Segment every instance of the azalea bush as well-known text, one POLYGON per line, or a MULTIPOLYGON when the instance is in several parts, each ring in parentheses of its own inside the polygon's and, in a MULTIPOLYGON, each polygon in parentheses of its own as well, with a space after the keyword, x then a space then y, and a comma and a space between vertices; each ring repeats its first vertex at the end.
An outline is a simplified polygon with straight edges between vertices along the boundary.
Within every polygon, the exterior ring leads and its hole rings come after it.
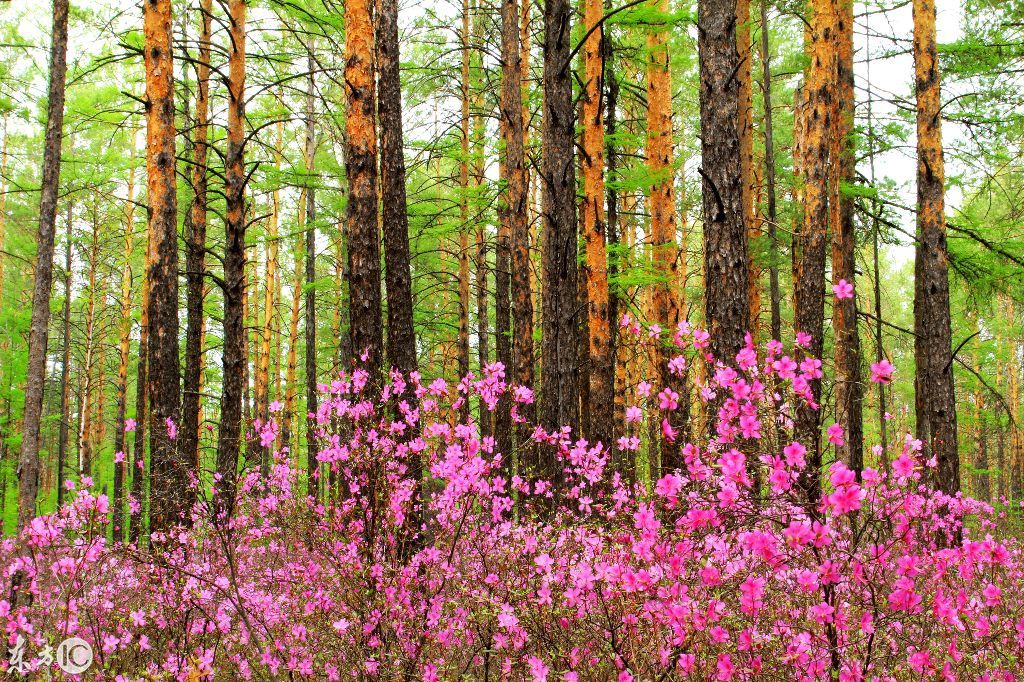
MULTIPOLYGON (((808 459, 807 446, 790 439, 792 410, 812 397, 808 382, 821 376, 821 362, 772 342, 759 351, 751 342, 725 365, 706 356, 707 334, 682 324, 675 332, 674 374, 688 373, 707 418, 681 443, 670 418, 686 395, 645 381, 630 391, 623 433, 610 448, 578 439, 567 428, 551 434, 520 417, 534 397, 527 388, 508 385, 500 364, 455 385, 392 374, 379 391, 362 371, 322 387, 317 457, 332 480, 326 497, 310 497, 291 453, 276 451, 270 473, 244 475, 231 519, 216 516, 216 499, 197 505, 190 525, 151 537, 148 548, 106 541, 107 498, 83 488, 56 514, 35 519, 22 535, 0 545, 0 566, 25 576, 18 606, 0 599, 0 615, 10 646, 21 636, 32 652, 71 634, 92 643, 97 663, 82 677, 100 679, 203 679, 620 680, 1012 680, 1024 666, 1024 575, 1020 542, 1001 535, 995 511, 985 503, 933 492, 924 483, 929 466, 909 435, 892 454, 889 470, 852 471, 838 461, 827 464, 820 501, 809 504, 797 483, 808 459), (510 408, 519 433, 519 452, 531 447, 558 463, 556 480, 542 480, 454 414, 471 397, 492 410, 510 408), (679 448, 683 467, 634 484, 610 468, 615 451, 648 448, 652 431, 665 447, 679 448)), ((252 440, 274 448, 277 425, 254 424, 252 440)), ((45 679, 45 660, 27 655, 30 673, 45 679)), ((892 366, 876 366, 874 380, 889 381, 892 366)), ((828 440, 842 442, 843 425, 831 425, 828 440)), ((627 318, 623 327, 641 338, 640 326, 627 318)))

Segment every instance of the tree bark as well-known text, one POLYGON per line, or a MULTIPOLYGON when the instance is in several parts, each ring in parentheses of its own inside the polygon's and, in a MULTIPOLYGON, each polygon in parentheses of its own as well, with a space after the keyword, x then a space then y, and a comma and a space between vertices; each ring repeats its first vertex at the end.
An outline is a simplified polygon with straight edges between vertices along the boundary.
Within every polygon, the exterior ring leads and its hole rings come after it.
POLYGON ((863 402, 864 386, 861 374, 861 352, 858 328, 856 288, 856 240, 852 197, 843 195, 842 185, 855 182, 856 163, 853 145, 855 105, 853 59, 853 0, 838 0, 836 28, 837 89, 839 114, 836 120, 836 131, 832 138, 833 148, 830 153, 838 176, 832 183, 830 195, 830 224, 832 228, 832 268, 834 281, 844 280, 854 286, 854 297, 834 300, 833 325, 835 337, 836 393, 836 421, 846 429, 844 444, 837 447, 839 458, 858 474, 863 468, 863 402))
POLYGON ((230 517, 234 507, 237 470, 241 439, 242 396, 246 391, 246 347, 245 310, 246 270, 245 235, 247 224, 245 201, 246 178, 245 165, 245 82, 246 0, 230 0, 228 5, 231 46, 228 69, 227 153, 225 159, 225 192, 226 207, 223 291, 224 301, 223 383, 217 459, 217 472, 220 478, 216 511, 230 517))
POLYGON ((742 346, 749 319, 748 284, 748 240, 743 212, 741 154, 737 122, 740 115, 739 84, 735 76, 739 67, 735 28, 735 0, 699 0, 699 39, 701 132, 704 228, 704 268, 707 287, 705 299, 705 319, 711 338, 711 352, 719 360, 731 364, 742 346))
POLYGON ((736 20, 736 38, 739 66, 736 76, 739 82, 739 111, 738 126, 740 155, 742 211, 744 223, 748 236, 748 295, 749 321, 746 329, 757 338, 760 324, 760 272, 755 255, 757 242, 761 234, 760 222, 757 217, 757 208, 755 200, 755 167, 753 153, 753 96, 750 0, 735 0, 736 20))
MULTIPOLYGON (((574 157, 575 119, 572 101, 571 66, 569 62, 571 46, 571 14, 569 0, 544 0, 544 62, 543 81, 544 93, 542 141, 543 153, 541 175, 542 205, 542 388, 540 423, 550 432, 566 425, 576 431, 579 424, 579 394, 577 378, 578 355, 576 337, 576 326, 578 322, 578 290, 576 188, 574 157)), ((556 474, 553 452, 542 465, 540 474, 544 477, 556 474)))
POLYGON ((934 456, 938 463, 934 483, 939 490, 952 495, 960 490, 960 478, 953 370, 948 262, 944 208, 944 164, 942 147, 940 81, 936 43, 936 13, 934 0, 913 0, 913 51, 915 68, 917 114, 917 196, 918 202, 914 313, 917 338, 915 357, 917 367, 916 390, 923 399, 917 421, 926 423, 927 456, 934 456))
POLYGON ((761 29, 760 54, 763 72, 762 79, 762 87, 764 102, 764 126, 766 203, 770 257, 769 278, 771 305, 771 339, 781 340, 781 294, 778 268, 777 207, 775 161, 772 98, 771 55, 769 40, 769 25, 767 13, 768 0, 761 0, 761 29))
MULTIPOLYGON (((667 27, 659 25, 648 34, 647 95, 647 164, 652 183, 650 191, 652 258, 657 279, 651 290, 652 321, 662 326, 670 339, 680 319, 680 309, 677 290, 680 255, 676 232, 675 172, 673 152, 672 89, 667 27)), ((684 395, 680 382, 669 372, 668 363, 672 356, 671 346, 662 337, 651 359, 655 364, 659 387, 671 387, 684 395)), ((665 437, 660 444, 661 463, 651 462, 651 468, 660 478, 661 470, 669 471, 681 467, 683 463, 678 458, 679 448, 665 437)), ((680 402, 680 409, 669 418, 675 428, 687 429, 689 401, 684 397, 680 402)), ((668 0, 654 0, 652 5, 665 17, 669 10, 668 0)))
POLYGON ((124 486, 126 470, 128 465, 128 450, 126 446, 125 422, 127 409, 127 385, 132 323, 132 272, 131 261, 135 243, 134 227, 135 171, 134 163, 136 130, 132 128, 129 133, 131 140, 131 157, 133 164, 129 171, 127 186, 127 200, 125 204, 124 237, 125 256, 122 268, 119 352, 114 447, 115 456, 113 490, 113 531, 115 541, 123 541, 125 525, 124 502, 124 486), (117 453, 121 453, 122 461, 116 461, 117 453))
MULTIPOLYGON (((278 261, 278 252, 280 209, 280 188, 276 185, 271 193, 271 209, 267 224, 266 257, 263 282, 264 292, 263 318, 260 327, 260 345, 255 376, 254 418, 265 424, 269 418, 271 345, 276 302, 275 298, 278 261)), ((276 144, 274 150, 274 166, 276 171, 280 172, 283 155, 284 135, 284 121, 279 119, 276 125, 276 144)), ((269 463, 270 448, 260 448, 262 462, 269 463)), ((279 103, 283 106, 282 91, 279 95, 279 103)))
POLYGON ((601 442, 607 449, 613 445, 613 426, 614 384, 605 217, 604 211, 605 197, 605 138, 603 107, 605 56, 604 42, 609 39, 601 29, 594 30, 604 15, 602 0, 585 0, 583 18, 585 32, 593 31, 583 46, 584 73, 583 116, 583 154, 582 158, 584 197, 582 205, 582 222, 586 253, 585 273, 586 277, 588 344, 587 350, 590 361, 589 383, 590 429, 586 436, 593 443, 601 442))
POLYGON ((366 0, 350 0, 345 5, 346 42, 344 75, 347 107, 346 130, 346 164, 350 195, 347 206, 349 277, 352 351, 360 366, 368 371, 373 386, 380 386, 383 352, 382 305, 378 211, 378 190, 377 139, 375 123, 375 91, 373 5, 366 0))
POLYGON ((377 61, 379 72, 379 103, 381 162, 381 184, 383 204, 383 234, 388 304, 388 358, 391 365, 406 375, 417 370, 416 341, 413 323, 413 304, 404 151, 399 50, 398 11, 398 0, 380 0, 377 30, 377 61))
POLYGON ((307 409, 307 416, 305 420, 307 448, 307 474, 311 482, 309 488, 311 492, 317 492, 316 475, 318 468, 318 450, 315 434, 317 422, 315 416, 318 411, 316 316, 316 206, 314 186, 312 180, 315 164, 316 141, 315 132, 315 86, 313 45, 309 45, 307 56, 307 90, 306 97, 304 154, 307 176, 306 197, 306 210, 307 228, 305 232, 305 315, 304 330, 306 349, 305 361, 307 409))
POLYGON ((64 298, 62 315, 63 323, 60 424, 58 437, 57 474, 57 509, 62 508, 64 499, 64 480, 70 432, 70 372, 71 350, 71 320, 70 309, 71 305, 72 259, 73 253, 72 238, 73 203, 69 198, 66 217, 66 228, 64 298))
MULTIPOLYGON (((469 146, 470 124, 470 5, 469 0, 462 1, 461 35, 461 73, 460 94, 461 112, 460 125, 459 206, 458 277, 459 308, 458 331, 458 372, 460 381, 470 370, 470 344, 469 323, 470 287, 469 220, 469 146)), ((470 412, 470 403, 467 395, 461 406, 460 417, 463 422, 468 420, 470 412)))
POLYGON ((29 338, 29 354, 26 375, 21 447, 18 470, 19 486, 18 529, 22 529, 34 517, 40 470, 39 450, 50 311, 50 297, 52 285, 56 214, 60 175, 62 134, 64 111, 68 25, 68 0, 54 0, 50 55, 50 67, 46 130, 44 138, 43 162, 36 257, 29 338))
POLYGON ((200 386, 203 369, 203 342, 205 319, 203 307, 205 288, 205 258, 207 225, 208 183, 207 169, 209 124, 209 84, 211 53, 212 0, 202 0, 200 6, 200 23, 199 48, 196 68, 197 84, 191 178, 193 197, 189 218, 186 222, 186 304, 187 314, 184 362, 181 449, 184 456, 199 463, 199 448, 201 395, 200 386))
MULTIPOLYGON (((501 116, 504 123, 503 129, 506 176, 505 199, 507 228, 509 244, 512 331, 510 372, 509 381, 532 389, 534 377, 533 318, 534 314, 530 286, 530 268, 527 181, 524 148, 525 136, 522 93, 523 71, 523 49, 521 45, 518 0, 502 0, 502 19, 501 40, 502 62, 501 116)), ((520 427, 516 439, 517 445, 525 445, 529 435, 520 427)), ((523 466, 535 466, 535 462, 530 461, 531 448, 526 448, 523 466)), ((526 419, 532 418, 531 404, 520 411, 526 419)), ((506 457, 511 457, 511 452, 506 452, 506 457)))
MULTIPOLYGON (((806 75, 803 148, 805 161, 804 216, 794 255, 795 330, 810 335, 811 340, 804 350, 805 357, 821 358, 823 350, 826 246, 829 215, 830 183, 835 174, 830 135, 836 134, 835 121, 838 114, 836 91, 836 56, 835 52, 836 12, 835 0, 815 0, 812 7, 810 64, 806 75)), ((821 394, 821 381, 810 381, 814 404, 799 401, 796 412, 795 436, 808 450, 807 465, 801 477, 800 483, 809 505, 815 504, 820 496, 821 443, 819 402, 821 394)))

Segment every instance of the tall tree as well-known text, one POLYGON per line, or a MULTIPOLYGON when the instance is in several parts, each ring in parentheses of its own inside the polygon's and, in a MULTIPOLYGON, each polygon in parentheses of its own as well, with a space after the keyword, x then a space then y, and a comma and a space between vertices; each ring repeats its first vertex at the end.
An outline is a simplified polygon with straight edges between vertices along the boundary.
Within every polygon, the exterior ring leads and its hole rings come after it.
MULTIPOLYGON (((650 190, 650 204, 652 253, 657 280, 651 290, 652 318, 672 335, 680 318, 680 307, 677 292, 679 278, 680 250, 677 243, 675 172, 673 156, 672 89, 668 32, 662 18, 648 35, 647 88, 647 162, 652 184, 650 190)), ((657 365, 656 373, 660 386, 673 386, 679 390, 679 383, 667 368, 672 350, 662 341, 652 359, 657 365)), ((679 451, 667 438, 661 444, 662 467, 667 470, 677 468, 683 464, 675 458, 679 451)), ((664 18, 668 15, 669 5, 667 0, 654 0, 653 5, 664 18)), ((675 414, 672 419, 675 426, 686 427, 687 414, 675 414)), ((681 412, 686 413, 690 401, 684 397, 680 402, 681 412)), ((657 462, 652 462, 652 471, 658 471, 657 462)))
POLYGON ((66 238, 65 245, 64 286, 64 299, 62 313, 62 334, 61 413, 58 435, 57 472, 57 508, 63 506, 65 471, 70 432, 70 391, 71 331, 72 265, 73 252, 72 241, 73 201, 68 198, 65 225, 66 238))
POLYGON ((345 5, 345 59, 344 76, 346 99, 346 163, 349 192, 347 207, 349 279, 352 351, 360 366, 368 370, 375 385, 379 385, 383 352, 382 305, 378 211, 378 189, 377 140, 375 118, 375 87, 373 5, 366 0, 350 0, 345 5))
MULTIPOLYGON (((575 122, 570 65, 571 35, 571 14, 569 0, 544 0, 544 35, 543 104, 541 188, 542 200, 542 299, 541 424, 550 431, 565 425, 577 429, 579 420, 579 393, 577 385, 578 353, 576 334, 578 299, 576 188, 574 157, 575 122)), ((553 462, 545 462, 545 473, 552 474, 553 462)))
POLYGON ((915 346, 918 434, 938 463, 935 478, 936 488, 951 494, 960 490, 960 479, 953 367, 947 246, 944 200, 944 163, 942 147, 940 81, 936 43, 936 13, 934 0, 913 0, 913 50, 915 69, 917 115, 917 201, 918 205, 914 311, 916 340, 915 346))
MULTIPOLYGON (((469 317, 470 297, 469 210, 470 98, 470 0, 462 0, 461 37, 461 70, 460 93, 461 115, 460 124, 459 191, 458 290, 459 296, 458 341, 458 370, 460 379, 470 371, 470 346, 469 317)), ((463 402, 461 410, 461 418, 465 421, 469 417, 470 405, 468 399, 463 402)))
POLYGON ((762 0, 760 7, 761 30, 760 41, 760 56, 762 67, 762 85, 764 108, 765 185, 769 248, 770 252, 769 281, 771 305, 771 338, 781 341, 781 294, 778 269, 777 208, 773 113, 771 62, 771 52, 769 42, 768 0, 762 0))
MULTIPOLYGON (((305 101, 305 124, 304 155, 306 175, 306 217, 308 226, 305 232, 305 311, 304 332, 306 348, 305 365, 306 380, 307 414, 315 415, 318 409, 316 310, 316 201, 312 175, 314 170, 316 147, 315 106, 315 61, 312 42, 307 48, 307 89, 305 101)), ((305 421, 307 444, 307 473, 312 481, 318 465, 315 433, 317 420, 308 416, 305 421)), ((311 490, 316 490, 316 485, 310 485, 311 490)))
POLYGON ((147 180, 149 204, 149 230, 154 257, 149 268, 149 370, 151 410, 150 446, 151 452, 150 497, 151 501, 150 526, 152 531, 161 531, 181 520, 190 507, 191 493, 189 474, 195 472, 193 464, 180 456, 172 432, 180 423, 180 384, 178 334, 178 265, 176 168, 172 42, 172 10, 170 0, 153 0, 144 4, 147 140, 147 180))
POLYGON ((857 320, 856 275, 856 242, 852 196, 842 191, 844 185, 852 184, 855 179, 856 161, 853 143, 855 103, 854 98, 853 0, 838 0, 836 28, 836 64, 838 103, 836 130, 832 137, 833 148, 830 152, 837 176, 830 182, 830 224, 832 228, 832 271, 835 282, 845 280, 853 289, 849 298, 835 298, 833 317, 835 341, 836 391, 836 418, 846 431, 844 443, 839 449, 840 457, 856 472, 863 470, 863 383, 861 373, 861 354, 857 320))
POLYGON ((128 369, 130 354, 132 322, 132 284, 133 276, 131 262, 135 244, 134 224, 135 198, 135 145, 136 131, 132 128, 129 133, 132 150, 127 186, 127 197, 124 210, 124 261, 122 267, 120 310, 119 349, 114 447, 113 524, 114 540, 123 540, 125 527, 124 504, 124 488, 127 465, 126 431, 128 369))
MULTIPOLYGON (((530 288, 530 269, 527 182, 524 147, 525 135, 522 89, 523 75, 523 52, 521 48, 518 0, 502 0, 501 29, 502 76, 501 95, 501 115, 503 123, 504 164, 507 181, 505 188, 505 216, 509 245, 512 332, 510 381, 532 389, 534 376, 533 318, 534 314, 530 288)), ((527 405, 525 417, 532 416, 527 405)), ((521 434, 519 441, 525 441, 525 434, 521 434)))
POLYGON ((50 67, 46 130, 44 139, 43 162, 31 320, 20 455, 19 462, 19 490, 18 529, 22 528, 34 517, 39 480, 40 463, 39 459, 40 437, 52 284, 56 216, 61 164, 61 151, 64 113, 69 0, 54 0, 50 55, 50 67))
MULTIPOLYGON (((795 328, 811 337, 804 350, 806 355, 813 358, 821 358, 823 352, 826 247, 829 212, 830 183, 835 176, 835 160, 831 154, 833 146, 829 136, 835 134, 835 121, 838 114, 836 94, 836 63, 835 42, 837 14, 835 0, 814 0, 811 4, 812 17, 810 24, 810 61, 807 71, 804 92, 806 99, 803 112, 804 216, 796 241, 794 254, 795 328)), ((819 406, 800 402, 797 407, 795 436, 808 448, 809 458, 801 482, 809 502, 814 503, 820 495, 821 438, 819 406)), ((821 380, 811 380, 811 389, 814 403, 819 402, 821 393, 821 380)))
POLYGON ((739 67, 736 76, 739 83, 739 117, 737 121, 739 128, 741 182, 743 220, 748 234, 748 260, 749 264, 748 291, 749 320, 747 329, 755 335, 758 331, 760 312, 760 292, 759 271, 754 252, 755 241, 760 235, 760 222, 756 217, 755 194, 755 168, 753 154, 753 92, 750 0, 736 0, 736 36, 739 67))
POLYGON ((584 88, 582 108, 583 124, 583 153, 582 157, 584 199, 582 205, 582 227, 586 250, 585 272, 586 282, 590 369, 589 376, 590 429, 587 437, 594 442, 600 442, 609 448, 612 443, 614 373, 609 300, 608 267, 605 227, 604 136, 603 93, 604 55, 603 41, 607 39, 598 27, 603 17, 602 0, 585 0, 583 13, 584 29, 590 34, 583 46, 584 74, 584 88))
POLYGON ((698 42, 700 74, 701 165, 704 230, 705 319, 711 338, 711 353, 723 362, 732 362, 742 345, 749 318, 748 285, 748 241, 743 212, 741 154, 737 122, 740 116, 739 85, 735 75, 739 67, 735 27, 735 0, 700 0, 698 42))
POLYGON ((228 0, 230 46, 228 70, 227 151, 225 158, 225 192, 226 208, 223 286, 224 306, 223 329, 223 383, 217 461, 217 471, 220 476, 218 510, 230 516, 233 509, 241 437, 242 399, 245 392, 246 344, 245 313, 246 271, 245 235, 247 224, 245 197, 246 176, 245 167, 245 86, 246 0, 228 0))
POLYGON ((191 176, 193 199, 186 222, 186 330, 184 360, 181 447, 183 456, 198 462, 201 400, 200 386, 203 369, 203 353, 202 342, 205 326, 203 305, 205 288, 205 264, 208 200, 207 196, 208 182, 207 165, 209 140, 209 98, 211 47, 212 0, 201 0, 199 46, 196 62, 196 94, 191 176))

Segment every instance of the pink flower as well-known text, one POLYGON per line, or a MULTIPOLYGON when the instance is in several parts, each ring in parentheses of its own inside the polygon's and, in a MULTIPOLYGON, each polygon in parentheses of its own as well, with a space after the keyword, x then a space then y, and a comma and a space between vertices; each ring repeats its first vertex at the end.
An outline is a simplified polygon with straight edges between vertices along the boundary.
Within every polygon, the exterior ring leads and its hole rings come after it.
POLYGON ((885 384, 891 383, 895 368, 886 358, 878 362, 872 363, 870 367, 871 371, 871 382, 885 384))
POLYGON ((844 434, 844 428, 839 423, 835 423, 827 428, 828 442, 834 445, 841 446, 845 443, 844 434))
POLYGON ((849 299, 854 297, 854 288, 853 284, 844 279, 840 279, 838 283, 834 284, 832 288, 836 298, 841 300, 844 299, 849 299))
POLYGON ((117 464, 124 463, 126 460, 125 454, 123 451, 119 451, 114 454, 114 463, 117 464))
POLYGON ((810 335, 802 331, 796 332, 796 345, 802 348, 807 348, 810 344, 813 339, 810 335))
POLYGON ((124 429, 126 433, 136 431, 137 423, 135 419, 127 418, 124 424, 124 429))
POLYGON ((175 440, 178 433, 177 426, 173 420, 168 416, 165 421, 167 432, 168 438, 171 440, 175 440))
POLYGON ((549 671, 548 666, 539 658, 532 656, 528 658, 528 664, 533 682, 546 682, 549 671))

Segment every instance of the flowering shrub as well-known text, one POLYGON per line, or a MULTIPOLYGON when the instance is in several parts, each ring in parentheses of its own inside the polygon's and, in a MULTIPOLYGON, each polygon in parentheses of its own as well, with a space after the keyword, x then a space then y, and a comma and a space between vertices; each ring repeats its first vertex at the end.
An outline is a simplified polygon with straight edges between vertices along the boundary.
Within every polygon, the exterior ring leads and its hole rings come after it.
MULTIPOLYGON (((761 357, 750 342, 728 367, 704 357, 707 334, 681 325, 673 339, 680 348, 695 348, 708 369, 702 382, 691 372, 715 436, 680 446, 685 467, 633 486, 608 469, 609 450, 562 432, 533 429, 531 444, 561 463, 559 481, 540 480, 512 465, 474 425, 451 422, 462 401, 477 395, 492 411, 508 391, 513 409, 534 399, 528 388, 506 386, 500 364, 455 386, 394 375, 376 399, 360 371, 322 388, 319 460, 334 472, 335 491, 326 502, 304 496, 288 452, 278 452, 266 480, 256 471, 244 477, 231 523, 212 523, 204 505, 197 506, 191 528, 154 536, 149 550, 106 542, 107 500, 84 489, 57 514, 35 519, 20 539, 2 542, 0 560, 9 577, 23 570, 32 602, 15 608, 0 600, 0 618, 11 646, 22 636, 32 650, 72 634, 91 642, 98 663, 83 676, 99 679, 389 679, 620 680, 1013 680, 1024 663, 1024 576, 1020 543, 1000 537, 992 508, 975 500, 946 497, 923 486, 919 445, 907 437, 888 474, 867 468, 860 476, 837 461, 828 468, 819 506, 807 508, 796 484, 808 450, 789 438, 791 406, 810 397, 808 382, 822 374, 819 360, 792 360, 774 340, 761 357), (407 474, 414 460, 424 465, 422 491, 407 474)), ((665 440, 675 437, 667 418, 687 396, 643 382, 632 392, 618 448, 638 449, 647 423, 662 424, 665 440)), ((256 425, 254 437, 272 447, 276 425, 256 425)), ((41 659, 27 656, 28 665, 42 680, 41 659)), ((688 362, 682 354, 670 365, 682 373, 688 362)), ((842 441, 842 427, 829 430, 829 440, 842 441)))

